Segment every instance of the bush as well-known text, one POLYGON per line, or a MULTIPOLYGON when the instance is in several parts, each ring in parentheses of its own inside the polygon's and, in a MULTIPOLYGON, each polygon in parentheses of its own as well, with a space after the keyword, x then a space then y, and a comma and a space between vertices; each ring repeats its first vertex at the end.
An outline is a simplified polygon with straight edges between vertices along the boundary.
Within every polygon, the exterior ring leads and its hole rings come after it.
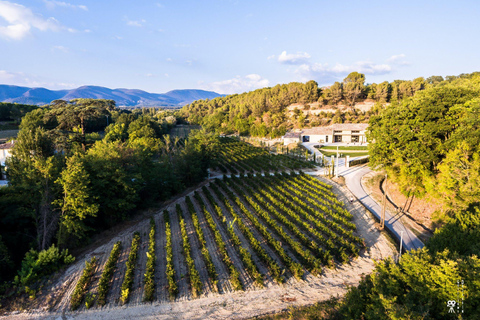
POLYGON ((32 249, 28 252, 26 254, 18 274, 15 278, 15 285, 29 286, 39 279, 52 273, 58 270, 65 265, 72 263, 76 259, 68 253, 68 248, 61 251, 53 244, 49 249, 38 252, 32 249))

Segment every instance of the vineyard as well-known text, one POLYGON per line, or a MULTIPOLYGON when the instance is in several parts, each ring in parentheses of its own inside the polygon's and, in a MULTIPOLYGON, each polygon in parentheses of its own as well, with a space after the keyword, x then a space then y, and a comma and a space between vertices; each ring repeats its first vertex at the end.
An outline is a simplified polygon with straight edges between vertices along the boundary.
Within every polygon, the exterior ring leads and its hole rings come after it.
MULTIPOLYGON (((93 253, 87 257, 84 268, 79 268, 64 294, 51 302, 50 310, 79 310, 144 303, 152 301, 164 302, 189 300, 208 295, 259 289, 297 279, 306 279, 307 275, 318 276, 327 269, 345 263, 358 256, 365 244, 357 234, 351 215, 337 198, 329 185, 304 173, 296 173, 292 171, 264 175, 251 173, 228 176, 214 180, 181 199, 139 226, 135 232, 123 235, 120 240, 93 253)), ((243 165, 263 169, 270 163, 257 164, 258 159, 269 159, 260 151, 257 157, 246 158, 242 165, 234 164, 239 170, 243 165)), ((228 150, 237 150, 243 146, 229 142, 228 150)))
POLYGON ((314 164, 283 154, 272 154, 262 148, 254 147, 246 143, 230 138, 221 138, 221 143, 215 152, 216 155, 214 168, 224 174, 230 173, 235 174, 257 173, 274 171, 306 169, 315 167, 314 164))
MULTIPOLYGON (((345 268, 344 264, 349 263, 349 267, 363 263, 363 258, 355 259, 365 252, 366 244, 344 203, 345 196, 330 184, 300 171, 314 167, 311 163, 290 155, 273 153, 230 138, 222 138, 214 151, 215 157, 212 167, 213 178, 188 192, 145 220, 115 236, 111 241, 98 247, 68 269, 60 280, 49 287, 38 301, 51 312, 98 310, 142 306, 170 303, 180 304, 207 299, 215 299, 241 292, 264 292, 273 288, 286 288, 313 281, 345 268)), ((365 236, 365 225, 361 225, 361 233, 365 236)))

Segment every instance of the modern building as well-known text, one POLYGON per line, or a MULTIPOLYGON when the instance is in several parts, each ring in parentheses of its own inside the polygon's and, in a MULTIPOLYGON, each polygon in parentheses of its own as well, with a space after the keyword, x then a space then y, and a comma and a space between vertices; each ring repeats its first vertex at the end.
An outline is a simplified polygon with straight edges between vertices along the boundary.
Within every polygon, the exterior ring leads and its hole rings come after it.
POLYGON ((299 132, 288 132, 283 138, 285 146, 291 143, 302 142, 335 143, 333 142, 354 143, 366 143, 366 139, 365 132, 369 124, 362 123, 334 124, 329 126, 309 128, 299 132))

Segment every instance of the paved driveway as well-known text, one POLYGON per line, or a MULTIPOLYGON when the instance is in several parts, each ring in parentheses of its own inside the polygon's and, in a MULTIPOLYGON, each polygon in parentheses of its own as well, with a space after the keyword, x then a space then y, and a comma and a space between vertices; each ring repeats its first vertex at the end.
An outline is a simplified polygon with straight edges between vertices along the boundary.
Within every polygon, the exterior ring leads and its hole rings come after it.
MULTIPOLYGON (((380 219, 382 209, 380 205, 370 197, 361 185, 361 178, 366 174, 372 171, 367 164, 348 168, 345 167, 345 160, 341 158, 339 160, 339 175, 345 178, 346 185, 349 189, 361 203, 379 219, 380 219)), ((385 218, 385 227, 389 229, 399 241, 400 240, 402 231, 403 231, 403 247, 407 250, 421 248, 425 245, 414 233, 404 226, 400 219, 401 214, 393 215, 390 212, 386 211, 385 218)), ((311 151, 321 156, 321 153, 315 148, 313 146, 319 143, 303 143, 304 146, 311 151)), ((325 173, 322 169, 321 171, 309 173, 314 175, 323 174, 325 173)))

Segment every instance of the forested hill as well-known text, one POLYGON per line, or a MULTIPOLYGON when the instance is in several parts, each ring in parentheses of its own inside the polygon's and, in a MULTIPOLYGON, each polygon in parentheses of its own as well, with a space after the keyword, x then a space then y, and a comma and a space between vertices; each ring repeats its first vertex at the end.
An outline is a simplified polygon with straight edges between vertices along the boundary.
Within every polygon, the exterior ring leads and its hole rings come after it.
POLYGON ((208 129, 227 134, 232 133, 263 137, 268 136, 272 138, 282 136, 288 129, 327 125, 332 123, 355 122, 368 122, 371 115, 377 113, 381 106, 387 103, 395 103, 407 98, 414 96, 416 92, 437 86, 445 85, 459 78, 468 78, 476 74, 464 74, 457 76, 448 76, 444 79, 440 76, 433 76, 426 79, 421 77, 413 80, 396 80, 390 83, 386 81, 378 84, 365 84, 365 75, 357 72, 352 72, 341 82, 336 82, 329 87, 319 88, 315 80, 304 83, 294 82, 244 93, 220 97, 210 100, 197 100, 181 109, 180 114, 190 123, 199 124, 208 129), (375 107, 368 111, 361 111, 353 107, 366 99, 375 103, 375 107), (293 104, 298 104, 300 108, 287 108, 293 104), (312 110, 310 103, 315 103, 317 110, 312 110), (340 105, 348 107, 342 113, 340 105), (322 112, 324 108, 329 108, 330 112, 322 112), (331 113, 332 108, 337 111, 331 113))
POLYGON ((99 86, 83 86, 70 90, 51 90, 43 88, 36 88, 22 87, 10 85, 0 85, 0 101, 5 102, 36 105, 44 105, 48 104, 54 100, 70 100, 80 98, 103 99, 115 100, 117 106, 127 106, 131 107, 136 106, 164 106, 179 107, 198 99, 213 99, 222 95, 209 91, 188 89, 182 90, 173 90, 163 94, 151 93, 135 89, 111 89, 99 86))

